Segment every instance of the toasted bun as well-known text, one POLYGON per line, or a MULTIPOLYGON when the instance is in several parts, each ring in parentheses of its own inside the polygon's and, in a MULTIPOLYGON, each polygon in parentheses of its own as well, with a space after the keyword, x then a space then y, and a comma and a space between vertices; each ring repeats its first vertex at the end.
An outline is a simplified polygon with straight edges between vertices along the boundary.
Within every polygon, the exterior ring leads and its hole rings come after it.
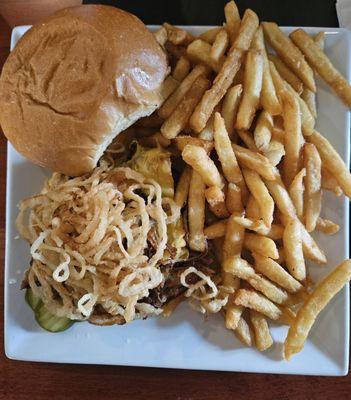
POLYGON ((0 80, 0 122, 5 135, 17 150, 35 163, 70 176, 80 175, 93 169, 106 148, 116 135, 140 118, 153 112, 161 103, 160 88, 168 70, 166 55, 142 22, 133 15, 113 7, 94 5, 84 5, 59 11, 31 29, 23 36, 5 63, 0 80))

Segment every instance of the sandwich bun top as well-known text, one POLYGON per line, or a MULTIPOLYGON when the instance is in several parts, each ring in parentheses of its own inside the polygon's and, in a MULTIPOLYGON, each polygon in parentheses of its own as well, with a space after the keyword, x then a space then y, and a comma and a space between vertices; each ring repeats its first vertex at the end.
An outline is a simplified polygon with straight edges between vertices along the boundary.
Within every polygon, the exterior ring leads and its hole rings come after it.
POLYGON ((84 5, 59 11, 32 28, 21 38, 4 65, 0 80, 0 122, 5 135, 15 148, 26 157, 35 163, 70 176, 77 176, 92 170, 107 147, 117 134, 142 117, 151 114, 162 102, 160 91, 164 79, 168 72, 166 55, 144 24, 134 15, 113 7, 97 5, 84 5))

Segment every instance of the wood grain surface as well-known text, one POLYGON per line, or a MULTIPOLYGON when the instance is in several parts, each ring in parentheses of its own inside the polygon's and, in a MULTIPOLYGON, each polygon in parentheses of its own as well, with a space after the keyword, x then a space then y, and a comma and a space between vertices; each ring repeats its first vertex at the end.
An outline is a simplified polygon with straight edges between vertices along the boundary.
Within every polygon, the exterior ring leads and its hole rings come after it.
MULTIPOLYGON (((60 364, 47 364, 13 361, 5 358, 3 342, 3 276, 5 229, 6 157, 6 140, 0 132, 0 326, 0 400, 39 400, 56 399, 79 400, 111 399, 180 400, 211 400, 218 399, 222 400, 279 399, 310 400, 315 399, 342 400, 351 398, 351 375, 336 378, 288 376, 176 370, 125 367, 68 365, 60 364)), ((9 51, 10 28, 0 18, 0 65, 2 65, 9 51)))

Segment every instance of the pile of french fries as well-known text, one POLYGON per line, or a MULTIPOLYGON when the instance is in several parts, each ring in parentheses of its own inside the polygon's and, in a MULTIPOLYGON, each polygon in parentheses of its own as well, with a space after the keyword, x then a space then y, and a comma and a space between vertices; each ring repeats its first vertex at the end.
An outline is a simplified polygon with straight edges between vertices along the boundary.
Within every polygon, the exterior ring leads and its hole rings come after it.
POLYGON ((153 144, 179 150, 186 165, 177 185, 175 199, 178 205, 187 211, 188 245, 193 251, 204 252, 210 240, 214 242, 221 265, 221 285, 229 292, 228 300, 223 309, 226 327, 235 332, 242 342, 249 346, 255 344, 259 351, 267 350, 273 343, 268 324, 268 319, 290 326, 284 349, 285 359, 300 351, 315 319, 331 298, 349 281, 351 274, 351 263, 348 259, 340 265, 322 282, 313 289, 306 266, 306 260, 325 265, 328 259, 311 235, 315 230, 334 235, 340 228, 337 224, 321 217, 322 191, 326 190, 351 197, 351 176, 344 162, 326 138, 314 129, 317 113, 315 75, 319 74, 347 106, 351 108, 351 88, 323 51, 324 33, 311 37, 302 29, 297 29, 287 37, 274 22, 260 22, 256 14, 248 8, 241 19, 234 0, 225 5, 225 22, 223 26, 209 30, 197 37, 169 24, 164 24, 155 34, 156 39, 167 50, 171 60, 172 72, 165 82, 164 93, 165 100, 157 114, 145 119, 144 124, 160 130, 152 136, 153 144))

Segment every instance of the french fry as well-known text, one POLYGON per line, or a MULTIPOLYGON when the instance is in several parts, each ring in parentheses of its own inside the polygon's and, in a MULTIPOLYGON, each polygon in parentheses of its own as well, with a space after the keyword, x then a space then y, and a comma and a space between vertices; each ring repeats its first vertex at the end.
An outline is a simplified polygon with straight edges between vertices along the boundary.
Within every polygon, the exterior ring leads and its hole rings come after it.
POLYGON ((200 39, 197 39, 188 45, 186 52, 188 58, 192 61, 196 63, 202 63, 209 66, 212 69, 217 72, 220 70, 223 63, 223 57, 218 61, 214 61, 211 56, 211 52, 212 46, 208 43, 200 39))
POLYGON ((184 46, 175 45, 168 41, 167 41, 164 47, 166 51, 170 58, 171 59, 174 61, 178 60, 180 57, 185 56, 186 56, 186 47, 184 46))
POLYGON ((246 228, 247 229, 256 232, 261 235, 266 235, 269 233, 269 229, 262 220, 253 220, 243 216, 239 215, 235 215, 235 216, 234 220, 239 224, 246 228))
POLYGON ((240 187, 235 184, 230 182, 228 184, 226 196, 226 206, 230 214, 234 213, 235 212, 242 212, 243 208, 241 193, 241 191, 240 187))
POLYGON ((301 94, 301 98, 304 100, 308 107, 311 113, 314 118, 317 118, 316 98, 316 93, 306 88, 305 87, 303 91, 301 94))
POLYGON ((293 203, 295 207, 297 216, 301 221, 303 220, 304 212, 304 194, 305 188, 304 183, 303 181, 306 175, 306 169, 304 168, 299 171, 299 172, 295 177, 292 182, 289 188, 289 194, 293 203))
POLYGON ((254 136, 255 144, 259 151, 263 152, 267 150, 271 139, 273 127, 273 119, 271 115, 267 111, 263 110, 260 114, 257 120, 256 126, 254 132, 254 136))
POLYGON ((302 237, 300 223, 296 220, 290 220, 286 226, 284 232, 283 237, 283 241, 285 254, 286 264, 291 275, 296 279, 300 281, 304 280, 306 277, 306 269, 303 252, 302 243, 302 237))
POLYGON ((180 83, 171 76, 168 76, 163 83, 161 90, 161 96, 164 100, 164 101, 168 99, 178 87, 180 83))
POLYGON ((280 265, 284 265, 285 263, 285 254, 284 249, 281 245, 280 247, 278 247, 279 258, 277 260, 273 260, 275 261, 280 265))
POLYGON ((171 141, 163 136, 160 132, 157 132, 153 134, 153 135, 140 138, 138 141, 139 144, 143 146, 152 147, 156 147, 161 145, 161 146, 165 148, 171 145, 171 141))
POLYGON ((227 219, 225 238, 223 248, 223 271, 230 272, 226 268, 226 264, 231 262, 231 259, 236 259, 241 257, 241 253, 244 240, 245 230, 242 226, 236 223, 234 217, 236 216, 233 214, 227 219))
POLYGON ((198 172, 201 176, 207 186, 214 186, 223 187, 223 180, 214 162, 210 158, 202 147, 189 144, 184 147, 182 152, 182 156, 183 160, 198 172))
POLYGON ((246 216, 251 219, 256 220, 262 218, 261 215, 259 207, 256 199, 251 192, 246 205, 246 216))
POLYGON ((311 134, 313 132, 315 121, 308 107, 304 101, 290 85, 285 81, 281 77, 272 62, 270 62, 270 69, 273 81, 277 91, 279 97, 281 98, 284 94, 287 91, 294 95, 294 97, 298 100, 300 108, 301 114, 301 122, 303 134, 306 136, 311 134))
POLYGON ((285 359, 290 360, 291 356, 299 352, 303 347, 306 339, 311 328, 317 317, 333 297, 350 281, 351 275, 351 260, 346 260, 337 267, 321 282, 317 286, 308 299, 299 310, 293 323, 290 327, 287 337, 284 344, 284 355, 285 359))
POLYGON ((247 148, 252 151, 254 152, 258 152, 254 139, 252 135, 249 131, 243 130, 237 130, 237 133, 239 137, 247 148))
POLYGON ((240 17, 238 9, 234 1, 230 1, 225 5, 224 10, 225 17, 226 21, 226 28, 230 39, 230 43, 233 43, 237 35, 240 28, 240 17))
POLYGON ((204 230, 204 233, 208 240, 209 239, 213 239, 223 237, 225 236, 227 221, 228 220, 222 220, 217 222, 216 222, 211 225, 207 226, 204 230))
POLYGON ((320 214, 321 208, 322 193, 321 188, 321 160, 318 152, 315 146, 310 143, 306 143, 304 147, 304 163, 306 171, 306 176, 304 180, 305 184, 305 198, 304 205, 305 225, 308 232, 312 232, 315 228, 320 214))
POLYGON ((199 133, 198 137, 202 139, 212 141, 214 137, 214 117, 215 113, 219 111, 220 108, 218 104, 215 108, 213 113, 207 122, 205 128, 199 133))
POLYGON ((245 345, 249 347, 251 347, 254 343, 254 337, 248 324, 245 320, 245 319, 241 317, 238 323, 237 327, 234 332, 238 339, 245 345))
POLYGON ((214 40, 215 41, 217 34, 224 28, 220 27, 214 27, 216 28, 212 28, 200 34, 199 38, 209 43, 209 44, 213 44, 214 40))
POLYGON ((245 53, 249 47, 253 36, 258 26, 258 16, 251 10, 246 10, 241 23, 238 35, 232 45, 224 62, 213 83, 213 85, 204 95, 194 112, 190 120, 190 127, 196 132, 201 132, 204 128, 214 109, 224 96, 230 86, 232 85, 234 78, 240 67, 245 53))
POLYGON ((250 320, 253 327, 254 332, 255 336, 255 343, 258 350, 262 352, 266 350, 272 346, 273 340, 271 336, 266 318, 262 315, 253 310, 250 310, 250 320))
POLYGON ((153 34, 157 42, 163 47, 165 44, 168 38, 167 30, 162 26, 153 34))
POLYGON ((211 211, 219 218, 225 218, 229 216, 229 213, 227 209, 225 200, 225 196, 222 190, 217 186, 211 186, 205 190, 205 196, 208 203, 211 211))
POLYGON ((179 45, 185 45, 185 46, 192 42, 194 40, 193 36, 184 30, 174 26, 168 23, 164 23, 163 26, 167 31, 168 36, 168 40, 173 44, 178 46, 179 45))
POLYGON ((216 64, 222 62, 226 51, 229 44, 229 39, 227 31, 225 29, 221 29, 223 30, 219 31, 213 44, 212 45, 210 53, 210 57, 213 62, 216 64))
POLYGON ((243 307, 235 305, 233 299, 229 304, 227 304, 225 312, 225 320, 226 328, 229 329, 233 330, 237 329, 240 320, 244 309, 243 307))
POLYGON ((327 139, 320 134, 316 130, 308 137, 308 141, 316 146, 322 161, 324 167, 332 174, 339 184, 343 191, 347 197, 351 198, 351 176, 349 170, 340 156, 327 139))
POLYGON ((233 141, 234 137, 234 127, 236 122, 237 112, 239 105, 241 97, 242 91, 242 86, 243 85, 239 84, 230 88, 229 89, 224 97, 221 112, 225 122, 225 126, 229 136, 233 141))
POLYGON ((277 248, 274 241, 270 238, 253 233, 245 233, 244 243, 244 247, 252 252, 255 252, 265 256, 274 259, 278 259, 279 255, 277 248))
POLYGON ((190 62, 186 57, 182 56, 183 57, 180 57, 176 64, 174 70, 173 68, 172 76, 177 80, 180 82, 189 74, 191 66, 190 62))
POLYGON ((290 275, 284 268, 280 266, 278 262, 262 255, 258 253, 252 253, 255 261, 254 268, 255 270, 265 276, 272 281, 276 283, 290 293, 295 293, 301 290, 303 287, 300 282, 290 275))
POLYGON ((251 47, 256 50, 260 51, 263 57, 263 70, 262 87, 260 101, 263 108, 266 111, 271 115, 276 115, 281 113, 281 106, 277 97, 274 86, 270 71, 269 63, 265 46, 262 27, 261 25, 257 30, 253 39, 251 47))
POLYGON ((165 119, 169 117, 173 112, 176 107, 181 101, 185 95, 189 90, 192 86, 195 81, 201 76, 206 77, 209 73, 209 68, 203 65, 196 65, 190 73, 183 80, 179 85, 167 99, 159 109, 158 114, 161 118, 165 119))
POLYGON ((275 241, 278 240, 282 239, 284 230, 283 226, 276 224, 272 224, 270 229, 266 234, 267 237, 275 241))
POLYGON ((324 218, 319 217, 317 221, 316 228, 317 231, 320 231, 326 234, 331 235, 336 233, 339 231, 340 227, 339 225, 327 219, 322 219, 324 218))
POLYGON ((187 201, 188 197, 190 182, 192 176, 192 172, 190 167, 186 166, 178 182, 175 193, 174 200, 177 205, 181 208, 183 208, 187 201))
POLYGON ((285 36, 276 23, 268 22, 263 22, 262 24, 265 36, 270 44, 287 65, 291 68, 304 84, 307 87, 314 92, 316 91, 316 87, 313 74, 313 71, 304 58, 301 52, 289 38, 285 36))
POLYGON ((269 144, 267 149, 263 152, 264 156, 268 159, 273 166, 277 166, 281 161, 285 154, 285 151, 284 144, 279 141, 275 140, 271 140, 269 144))
POLYGON ((165 138, 170 139, 174 138, 185 128, 192 113, 195 107, 201 98, 203 94, 210 85, 210 83, 205 77, 199 76, 195 81, 189 90, 184 96, 182 100, 178 104, 170 116, 165 120, 160 129, 162 134, 165 138))
POLYGON ((233 144, 233 148, 239 164, 246 168, 251 169, 258 172, 262 177, 268 180, 274 180, 276 175, 276 169, 272 166, 267 158, 260 154, 252 151, 243 147, 233 144))
POLYGON ((315 69, 322 78, 335 92, 348 107, 351 108, 351 88, 348 82, 334 66, 325 53, 303 29, 297 29, 289 35, 291 39, 302 52, 311 66, 315 69))
POLYGON ((241 129, 248 130, 250 127, 259 103, 262 86, 263 66, 263 57, 261 52, 253 50, 248 50, 246 57, 245 71, 244 78, 244 86, 242 98, 239 107, 237 115, 236 128, 241 129))
POLYGON ((214 119, 214 140, 215 148, 222 166, 223 173, 228 182, 235 183, 242 187, 244 183, 242 174, 238 164, 236 158, 230 139, 226 130, 224 120, 219 113, 216 113, 214 119))
POLYGON ((285 184, 289 186, 296 175, 298 171, 302 161, 301 155, 303 143, 303 139, 301 129, 301 122, 300 109, 298 101, 291 93, 287 92, 283 98, 283 114, 285 134, 285 155, 283 164, 284 180, 285 184))
POLYGON ((337 181, 331 173, 325 168, 324 168, 322 164, 322 189, 326 190, 331 191, 337 196, 342 196, 343 192, 337 181))
POLYGON ((264 315, 273 320, 277 320, 281 316, 282 312, 275 304, 262 295, 253 290, 245 289, 239 289, 236 293, 235 299, 234 301, 236 305, 243 306, 250 309, 254 310, 264 315))
POLYGON ((274 201, 270 195, 268 190, 265 185, 258 173, 252 170, 247 169, 243 169, 242 171, 246 183, 248 188, 252 195, 255 199, 259 209, 260 216, 266 224, 269 229, 271 225, 273 220, 274 205, 274 201))
POLYGON ((324 50, 325 40, 325 32, 321 31, 316 34, 314 38, 314 41, 318 47, 322 50, 324 50))
POLYGON ((208 153, 213 149, 214 145, 213 141, 206 140, 195 137, 183 135, 178 135, 174 140, 175 143, 177 147, 180 151, 183 151, 184 147, 189 144, 194 145, 205 148, 206 153, 208 153))
POLYGON ((304 87, 302 82, 289 68, 280 58, 274 55, 270 54, 268 56, 269 61, 273 62, 274 65, 277 71, 284 80, 300 95, 301 95, 303 91, 303 87, 304 87))
POLYGON ((206 238, 204 234, 205 210, 205 184, 200 174, 199 174, 193 169, 189 187, 188 206, 188 219, 189 237, 188 241, 189 243, 189 247, 193 250, 201 252, 205 251, 206 247, 206 238))

